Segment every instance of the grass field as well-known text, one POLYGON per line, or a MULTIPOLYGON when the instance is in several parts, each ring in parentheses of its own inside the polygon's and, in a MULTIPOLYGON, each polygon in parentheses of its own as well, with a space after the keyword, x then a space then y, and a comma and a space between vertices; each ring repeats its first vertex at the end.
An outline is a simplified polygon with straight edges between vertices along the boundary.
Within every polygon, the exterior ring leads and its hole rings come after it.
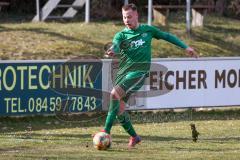
MULTIPOLYGON (((119 31, 124 27, 121 21, 93 22, 89 24, 85 24, 81 22, 70 22, 66 23, 60 22, 34 23, 17 20, 18 21, 11 20, 11 16, 9 16, 2 19, 0 26, 0 59, 63 59, 70 58, 85 54, 90 54, 102 57, 104 53, 103 48, 106 43, 111 41, 115 33, 119 31)), ((206 17, 203 28, 194 28, 192 34, 192 38, 188 38, 186 35, 185 20, 185 14, 171 14, 169 21, 169 25, 165 27, 159 26, 158 27, 165 31, 175 34, 187 43, 192 46, 205 57, 213 56, 217 57, 222 56, 239 56, 240 45, 240 21, 228 18, 220 17, 213 15, 206 17)), ((166 42, 154 40, 152 53, 154 57, 185 57, 184 51, 166 42)), ((142 23, 146 23, 145 19, 142 23)))
POLYGON ((90 127, 86 128, 66 126, 66 125, 59 129, 47 129, 35 130, 30 134, 30 138, 26 135, 26 131, 9 132, 1 134, 1 159, 114 159, 184 159, 236 159, 240 159, 239 129, 240 125, 239 120, 231 121, 201 121, 195 122, 201 134, 199 142, 193 143, 190 136, 189 122, 162 123, 158 124, 139 124, 135 126, 142 136, 143 140, 142 144, 135 149, 129 150, 127 148, 127 143, 128 137, 119 126, 113 129, 113 141, 112 148, 107 151, 97 151, 92 147, 90 135, 99 129, 99 127, 90 127))
MULTIPOLYGON (((15 159, 38 159, 42 160, 59 159, 95 159, 99 160, 112 159, 149 159, 184 160, 191 159, 200 160, 198 159, 217 160, 238 160, 240 157, 240 120, 232 118, 228 120, 216 120, 223 118, 221 114, 214 114, 219 116, 214 120, 197 120, 173 121, 157 123, 138 123, 134 126, 143 139, 142 143, 132 150, 127 149, 127 145, 129 136, 124 131, 117 123, 113 128, 112 133, 113 142, 111 149, 104 151, 99 151, 93 148, 92 143, 91 135, 100 129, 102 125, 92 123, 84 124, 60 121, 54 117, 43 117, 31 118, 27 120, 3 120, 0 125, 1 126, 0 139, 0 159, 4 159, 8 160, 15 159), (198 142, 194 143, 191 139, 190 123, 195 123, 200 134, 198 142)), ((196 113, 192 117, 197 119, 208 115, 196 113)))

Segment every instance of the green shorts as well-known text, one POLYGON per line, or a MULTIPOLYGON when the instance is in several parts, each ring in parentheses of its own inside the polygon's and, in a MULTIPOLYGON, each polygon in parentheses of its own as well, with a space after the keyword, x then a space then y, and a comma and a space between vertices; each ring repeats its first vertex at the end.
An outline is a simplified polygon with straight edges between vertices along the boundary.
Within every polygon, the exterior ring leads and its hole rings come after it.
POLYGON ((121 77, 116 80, 116 85, 120 86, 125 92, 126 94, 122 99, 126 104, 129 98, 130 98, 131 94, 139 90, 144 84, 145 78, 147 77, 147 73, 145 72, 131 72, 127 74, 126 75, 121 77))

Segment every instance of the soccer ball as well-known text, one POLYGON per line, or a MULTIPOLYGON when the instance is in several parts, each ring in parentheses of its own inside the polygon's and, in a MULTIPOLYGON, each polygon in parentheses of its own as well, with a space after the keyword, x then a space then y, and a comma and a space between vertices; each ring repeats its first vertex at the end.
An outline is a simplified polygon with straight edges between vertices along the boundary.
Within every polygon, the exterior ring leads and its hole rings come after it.
POLYGON ((98 133, 94 135, 93 140, 93 144, 94 148, 95 148, 99 150, 105 150, 109 148, 110 148, 111 144, 111 136, 108 134, 104 132, 98 132, 98 133))

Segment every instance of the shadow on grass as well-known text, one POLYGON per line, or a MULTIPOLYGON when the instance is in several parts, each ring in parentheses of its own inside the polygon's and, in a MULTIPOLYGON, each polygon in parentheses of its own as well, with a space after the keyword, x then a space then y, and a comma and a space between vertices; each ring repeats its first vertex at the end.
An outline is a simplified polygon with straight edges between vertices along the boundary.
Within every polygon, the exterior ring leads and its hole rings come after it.
MULTIPOLYGON (((82 133, 76 134, 68 134, 64 133, 54 134, 43 134, 33 133, 29 135, 24 134, 26 133, 19 134, 9 133, 5 133, 4 136, 14 136, 14 138, 19 139, 24 139, 36 141, 40 140, 47 141, 52 140, 50 141, 67 140, 81 139, 81 141, 85 141, 85 142, 90 139, 92 139, 92 138, 91 134, 80 134, 82 133)), ((184 141, 188 140, 191 141, 191 136, 190 138, 174 137, 169 136, 163 137, 165 136, 141 136, 142 140, 145 141, 151 141, 155 142, 160 141, 168 142, 169 141, 184 141)), ((121 143, 125 143, 124 140, 128 141, 129 137, 129 135, 119 135, 113 134, 112 136, 114 143, 120 144, 121 143)))
MULTIPOLYGON (((83 139, 91 139, 92 137, 92 133, 87 134, 89 131, 83 129, 78 132, 73 133, 75 134, 63 133, 59 132, 58 134, 54 133, 27 133, 29 132, 17 133, 12 132, 10 133, 3 133, 3 136, 11 136, 17 139, 25 139, 40 140, 40 139, 45 141, 50 140, 64 140, 83 139)), ((157 136, 145 135, 141 135, 141 137, 143 140, 156 142, 157 141, 192 141, 191 135, 188 136, 190 137, 182 137, 162 136, 157 136)), ((223 143, 227 141, 239 141, 240 139, 240 137, 235 137, 237 136, 231 137, 219 137, 205 138, 201 138, 201 136, 200 135, 199 141, 208 141, 212 143, 223 143)), ((129 136, 127 133, 123 135, 116 134, 112 134, 112 137, 116 143, 122 143, 122 139, 123 141, 125 138, 126 142, 129 138, 129 136)))
MULTIPOLYGON (((219 36, 219 33, 226 34, 226 35, 230 34, 233 35, 237 35, 240 31, 240 29, 234 29, 228 28, 216 27, 208 25, 204 27, 204 30, 208 32, 209 33, 205 34, 201 32, 196 31, 192 32, 192 36, 195 40, 199 40, 204 42, 207 43, 212 44, 219 47, 222 50, 228 50, 234 53, 234 55, 227 55, 230 56, 239 56, 240 45, 235 44, 231 42, 226 41, 226 39, 219 36)), ((218 56, 217 54, 214 56, 218 56)))
MULTIPOLYGON (((19 134, 11 133, 5 133, 4 136, 14 136, 14 138, 19 139, 39 140, 45 140, 43 141, 52 140, 65 140, 82 139, 80 140, 86 139, 90 139, 92 138, 91 134, 83 134, 80 132, 77 134, 68 134, 64 133, 54 134, 45 134, 31 133, 30 135, 23 133, 19 134)), ((159 136, 142 136, 140 137, 144 140, 151 141, 180 141, 191 140, 191 138, 172 137, 168 136, 167 137, 159 136)), ((113 134, 112 136, 114 140, 114 142, 119 143, 123 143, 122 139, 123 140, 124 138, 127 142, 129 138, 129 135, 119 135, 113 134)))
POLYGON ((204 26, 209 32, 220 33, 233 34, 238 35, 240 32, 240 26, 239 29, 237 28, 224 28, 220 26, 216 26, 206 25, 204 26))
MULTIPOLYGON (((151 141, 156 142, 163 141, 161 142, 177 141, 191 141, 191 137, 188 138, 184 137, 180 137, 164 136, 145 136, 141 135, 142 140, 143 142, 146 141, 151 141)), ((113 137, 113 141, 116 143, 123 143, 123 139, 125 139, 127 142, 129 138, 129 135, 125 134, 127 135, 117 135, 113 134, 112 137, 113 137)))
POLYGON ((91 47, 101 49, 105 46, 104 45, 103 43, 99 43, 95 41, 91 41, 87 38, 81 37, 77 38, 69 36, 67 36, 63 34, 51 31, 47 30, 49 29, 39 28, 32 28, 24 29, 26 28, 20 29, 15 29, 4 27, 0 25, 0 32, 11 32, 20 31, 33 32, 38 34, 42 34, 49 35, 53 37, 55 37, 65 40, 70 41, 81 42, 87 45, 91 45, 91 47))
MULTIPOLYGON (((16 32, 21 31, 47 35, 49 37, 55 37, 59 40, 63 40, 82 43, 84 47, 85 46, 88 47, 84 53, 83 50, 81 50, 77 51, 78 52, 82 54, 86 55, 87 54, 93 54, 98 57, 102 57, 102 56, 104 52, 104 47, 105 43, 103 42, 97 42, 86 37, 82 36, 81 36, 77 38, 70 36, 65 35, 60 33, 43 28, 26 28, 14 29, 5 27, 0 25, 0 33, 3 32, 16 32), (95 50, 95 52, 93 53, 91 52, 95 50)), ((39 58, 39 55, 41 55, 45 58, 49 59, 49 55, 51 57, 49 54, 45 54, 40 52, 39 53, 35 52, 34 54, 25 51, 24 53, 24 57, 21 59, 30 59, 39 58)), ((56 55, 56 56, 61 58, 58 59, 65 59, 66 57, 70 58, 76 56, 76 51, 75 50, 74 53, 70 52, 65 52, 64 54, 56 55)), ((4 59, 12 59, 8 56, 10 55, 2 55, 1 58, 4 59)), ((58 54, 58 52, 55 53, 58 54)), ((54 54, 53 52, 52 56, 54 54)))
POLYGON ((8 152, 12 152, 10 151, 14 152, 18 152, 24 150, 26 150, 32 147, 22 146, 16 146, 14 147, 6 147, 0 148, 0 154, 3 153, 8 152))
POLYGON ((18 139, 35 140, 41 140, 46 141, 50 140, 52 141, 65 140, 82 139, 91 139, 92 137, 92 135, 90 134, 81 134, 81 132, 80 132, 76 134, 59 133, 59 134, 48 133, 44 134, 36 133, 27 133, 27 132, 25 133, 18 134, 12 133, 4 133, 4 136, 14 136, 14 138, 18 139))
MULTIPOLYGON (((56 115, 49 116, 37 115, 39 116, 16 117, 0 117, 0 133, 5 133, 3 134, 10 133, 20 131, 27 131, 30 127, 32 131, 43 130, 41 129, 46 129, 52 130, 50 129, 74 128, 78 127, 87 130, 88 127, 103 127, 107 112, 101 112, 94 114, 81 114, 72 116, 70 115, 66 117, 62 117, 62 119, 57 118, 56 115)), ((181 121, 196 121, 219 120, 240 120, 240 109, 219 110, 203 111, 197 111, 189 109, 181 112, 167 111, 154 111, 156 112, 148 111, 144 111, 140 112, 138 111, 134 111, 130 112, 130 114, 133 124, 156 123, 178 122, 181 121)), ((118 124, 117 120, 114 122, 118 124)))
POLYGON ((221 137, 217 138, 201 138, 201 140, 206 141, 211 141, 211 143, 220 143, 228 141, 240 141, 240 137, 221 137))

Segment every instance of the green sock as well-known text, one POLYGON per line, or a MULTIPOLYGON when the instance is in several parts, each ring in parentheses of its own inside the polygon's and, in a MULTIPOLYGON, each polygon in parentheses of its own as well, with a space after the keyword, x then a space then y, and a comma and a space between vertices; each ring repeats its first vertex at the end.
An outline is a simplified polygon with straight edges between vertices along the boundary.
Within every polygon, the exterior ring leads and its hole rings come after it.
POLYGON ((130 117, 128 113, 127 112, 123 112, 122 114, 117 116, 118 121, 119 121, 124 129, 130 136, 135 137, 137 135, 131 123, 130 117))
POLYGON ((117 114, 119 110, 120 102, 120 100, 112 99, 111 98, 110 103, 108 113, 105 124, 105 125, 104 129, 109 135, 114 121, 116 118, 117 114))

